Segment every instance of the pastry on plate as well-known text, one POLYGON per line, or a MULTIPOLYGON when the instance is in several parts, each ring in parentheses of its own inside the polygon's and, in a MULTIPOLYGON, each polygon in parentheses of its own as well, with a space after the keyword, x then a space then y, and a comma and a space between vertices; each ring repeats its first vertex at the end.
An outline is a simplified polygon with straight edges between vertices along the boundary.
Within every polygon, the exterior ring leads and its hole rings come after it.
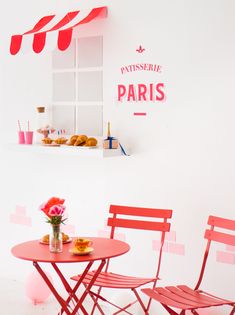
POLYGON ((52 138, 46 137, 42 139, 42 142, 45 144, 50 144, 54 141, 51 139, 52 138))
POLYGON ((75 144, 74 142, 74 146, 78 146, 82 145, 87 141, 88 137, 85 135, 79 135, 77 138, 75 144))
POLYGON ((41 240, 42 240, 43 243, 48 243, 49 245, 49 234, 47 234, 43 236, 41 240))
POLYGON ((65 137, 61 137, 56 139, 53 141, 57 144, 64 144, 68 141, 67 140, 65 137))
MULTIPOLYGON (((62 232, 62 239, 63 243, 70 242, 72 239, 69 237, 70 236, 62 232)), ((43 236, 41 240, 41 242, 45 244, 49 244, 49 240, 50 236, 51 235, 47 234, 43 236)))
POLYGON ((85 145, 86 146, 96 146, 97 144, 97 139, 96 139, 92 137, 91 137, 87 139, 85 145))
POLYGON ((67 242, 70 238, 68 235, 62 232, 62 238, 63 242, 67 242))
POLYGON ((77 139, 78 135, 72 135, 69 140, 68 145, 74 145, 77 139))

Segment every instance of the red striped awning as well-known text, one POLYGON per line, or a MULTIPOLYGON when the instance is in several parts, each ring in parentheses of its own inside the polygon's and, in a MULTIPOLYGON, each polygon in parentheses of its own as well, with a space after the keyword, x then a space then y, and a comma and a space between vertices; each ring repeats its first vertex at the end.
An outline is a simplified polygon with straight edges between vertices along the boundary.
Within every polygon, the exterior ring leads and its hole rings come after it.
POLYGON ((44 49, 46 41, 46 36, 48 32, 57 31, 58 33, 57 45, 60 50, 66 50, 69 46, 71 42, 73 29, 79 25, 83 24, 88 23, 97 18, 103 18, 107 16, 107 7, 98 7, 94 8, 88 12, 79 11, 69 12, 63 17, 58 19, 58 16, 54 15, 50 15, 42 17, 35 25, 32 29, 20 35, 14 35, 11 37, 10 54, 15 55, 20 51, 22 43, 23 37, 29 35, 29 34, 33 35, 33 41, 32 48, 35 53, 40 53, 44 49))

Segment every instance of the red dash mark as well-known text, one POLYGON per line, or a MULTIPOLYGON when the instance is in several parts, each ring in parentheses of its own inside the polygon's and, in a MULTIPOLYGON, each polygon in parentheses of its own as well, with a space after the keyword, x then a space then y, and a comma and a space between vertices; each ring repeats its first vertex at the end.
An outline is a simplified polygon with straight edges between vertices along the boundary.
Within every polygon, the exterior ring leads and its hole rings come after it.
POLYGON ((146 116, 147 114, 148 113, 140 112, 134 112, 134 115, 137 116, 146 116))

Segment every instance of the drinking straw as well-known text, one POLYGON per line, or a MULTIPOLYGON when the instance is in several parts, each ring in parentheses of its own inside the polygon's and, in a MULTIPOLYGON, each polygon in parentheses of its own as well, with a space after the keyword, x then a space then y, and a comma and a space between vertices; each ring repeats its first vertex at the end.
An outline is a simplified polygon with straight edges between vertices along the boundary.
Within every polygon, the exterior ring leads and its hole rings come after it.
POLYGON ((21 131, 21 127, 19 119, 18 121, 18 125, 19 131, 21 131))
POLYGON ((29 119, 27 122, 28 130, 29 132, 30 130, 29 123, 29 119))

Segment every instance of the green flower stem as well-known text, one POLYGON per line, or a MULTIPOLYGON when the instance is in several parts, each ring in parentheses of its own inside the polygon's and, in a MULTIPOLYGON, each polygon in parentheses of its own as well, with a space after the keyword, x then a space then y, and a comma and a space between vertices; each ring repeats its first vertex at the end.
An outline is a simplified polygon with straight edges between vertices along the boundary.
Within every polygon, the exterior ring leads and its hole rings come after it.
POLYGON ((60 224, 52 224, 52 227, 54 239, 59 240, 60 232, 60 224))

